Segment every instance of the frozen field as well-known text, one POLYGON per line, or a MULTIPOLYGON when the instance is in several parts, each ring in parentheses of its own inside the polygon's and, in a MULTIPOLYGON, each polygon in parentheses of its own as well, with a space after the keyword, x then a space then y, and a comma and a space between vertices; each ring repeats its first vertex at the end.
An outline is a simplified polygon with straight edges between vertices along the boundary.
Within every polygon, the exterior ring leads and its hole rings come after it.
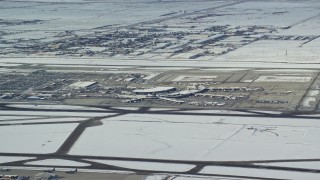
POLYGON ((32 157, 20 157, 6 156, 0 156, 0 163, 5 163, 9 162, 18 161, 24 160, 33 159, 32 157))
POLYGON ((302 119, 276 118, 261 118, 257 119, 253 117, 203 116, 152 115, 141 114, 137 115, 126 115, 108 119, 103 121, 103 125, 94 127, 87 128, 80 138, 71 149, 70 154, 81 155, 94 155, 124 157, 154 158, 163 159, 231 161, 252 160, 284 159, 317 158, 320 154, 317 150, 320 145, 318 141, 320 122, 316 120, 302 119), (102 143, 93 140, 98 138, 105 139, 102 143))
POLYGON ((307 162, 287 162, 271 163, 257 163, 255 164, 264 165, 271 166, 284 167, 301 168, 318 169, 320 169, 320 162, 316 161, 309 161, 307 162))
POLYGON ((312 180, 316 180, 320 178, 320 176, 318 173, 314 173, 310 172, 311 173, 295 172, 285 171, 271 170, 259 169, 239 168, 222 167, 216 166, 208 166, 210 167, 205 167, 201 172, 201 173, 208 174, 226 174, 240 176, 264 177, 271 178, 289 179, 296 180, 305 179, 312 180))
POLYGON ((312 78, 312 77, 290 76, 260 76, 259 78, 254 81, 257 82, 309 82, 312 78))
POLYGON ((11 153, 54 153, 62 144, 78 124, 65 124, 63 125, 28 125, 6 126, 0 126, 0 142, 5 142, 1 145, 0 152, 2 153, 6 152, 11 153))
POLYGON ((215 58, 215 60, 231 61, 252 62, 276 62, 281 63, 279 62, 300 63, 319 63, 320 42, 319 38, 315 40, 302 46, 301 46, 304 41, 293 40, 289 41, 283 40, 261 40, 250 44, 224 55, 220 57, 215 58))
POLYGON ((64 105, 45 105, 39 104, 35 105, 31 104, 16 104, 12 105, 8 105, 8 107, 24 108, 29 109, 45 109, 50 110, 54 109, 61 110, 86 110, 103 111, 107 111, 107 110, 99 108, 88 107, 84 106, 80 106, 64 105))
MULTIPOLYGON (((299 1, 248 1, 206 0, 196 1, 192 0, 180 1, 166 0, 160 2, 156 0, 104 1, 100 0, 96 1, 73 0, 54 2, 56 1, 16 1, 2 0, 0 13, 1 19, 0 31, 3 32, 0 57, 19 57, 16 63, 32 62, 25 57, 44 57, 37 63, 47 63, 56 60, 47 58, 59 56, 64 64, 73 64, 68 58, 67 63, 65 57, 88 57, 87 52, 94 52, 92 56, 98 58, 103 58, 104 65, 126 66, 130 65, 171 66, 234 67, 236 61, 239 68, 254 67, 267 67, 273 62, 272 67, 289 68, 300 68, 299 64, 304 64, 304 67, 315 68, 313 64, 319 64, 320 43, 318 30, 320 16, 319 12, 320 2, 315 0, 299 1), (129 40, 147 37, 152 40, 155 36, 153 30, 165 36, 157 38, 159 43, 147 41, 138 43, 145 45, 141 47, 128 47, 130 53, 124 53, 111 51, 108 43, 121 44, 129 40), (135 38, 129 38, 116 35, 112 42, 106 38, 105 42, 97 42, 103 35, 108 36, 118 31, 137 33, 135 38), (32 49, 37 52, 24 51, 24 47, 41 44, 45 44, 40 48, 32 49), (164 35, 170 32, 184 34, 180 37, 172 37, 164 35), (226 36, 214 42, 205 42, 208 38, 226 36), (84 38, 88 42, 95 39, 92 43, 77 42, 78 37, 84 38), (183 46, 196 47, 193 49, 180 51, 183 46), (64 49, 55 48, 64 43, 64 49), (283 63, 281 67, 276 63, 283 63), (64 41, 74 42, 69 44, 64 41), (75 44, 83 44, 76 47, 75 44)), ((93 63, 81 58, 84 64, 93 63)), ((171 67, 180 69, 182 67, 171 67)), ((152 69, 157 70, 158 66, 152 69)))
POLYGON ((35 112, 31 110, 29 111, 10 111, 2 110, 1 112, 0 110, 0 115, 15 115, 20 114, 18 115, 35 116, 33 115, 40 116, 47 116, 62 117, 66 116, 75 117, 85 117, 102 116, 106 116, 114 114, 112 113, 106 113, 84 112, 80 112, 76 113, 68 112, 50 111, 47 112, 45 111, 42 112, 40 111, 35 112))
POLYGON ((47 160, 32 161, 25 164, 30 165, 38 165, 55 166, 79 166, 81 167, 90 166, 90 164, 77 162, 69 160, 57 159, 45 159, 47 160))
POLYGON ((30 118, 24 118, 20 116, 20 118, 18 119, 13 119, 9 120, 6 118, 11 116, 2 116, 7 120, 1 121, 0 120, 0 125, 3 124, 8 124, 13 125, 13 124, 30 123, 49 123, 66 122, 71 122, 84 121, 89 119, 87 118, 79 118, 75 117, 61 118, 44 118, 46 117, 41 118, 41 117, 34 118, 28 119, 30 118))
MULTIPOLYGON (((168 1, 165 3, 157 3, 157 1, 149 0, 145 1, 139 0, 102 1, 102 0, 92 2, 79 0, 69 1, 60 1, 60 4, 55 1, 38 2, 34 1, 27 2, 28 4, 27 9, 24 1, 10 1, 6 0, 1 2, 1 7, 0 16, 4 19, 32 20, 37 19, 44 21, 43 23, 37 23, 30 25, 25 25, 4 27, 3 29, 10 30, 19 30, 50 31, 63 31, 67 30, 86 31, 103 26, 132 24, 143 21, 151 20, 155 18, 159 18, 163 15, 170 13, 175 13, 180 14, 184 11, 194 10, 207 8, 209 6, 218 6, 227 2, 223 1, 215 1, 215 3, 208 1, 189 1, 186 3, 183 1, 168 1), (11 12, 14 6, 14 13, 11 12)), ((36 34, 41 39, 41 35, 45 36, 45 33, 37 33, 36 34)), ((27 34, 24 38, 28 38, 27 34)))
POLYGON ((141 162, 122 161, 104 160, 93 160, 87 159, 90 161, 92 161, 110 165, 115 166, 126 168, 135 169, 149 170, 158 171, 167 171, 180 172, 184 172, 189 170, 195 167, 194 165, 180 164, 159 163, 141 162))

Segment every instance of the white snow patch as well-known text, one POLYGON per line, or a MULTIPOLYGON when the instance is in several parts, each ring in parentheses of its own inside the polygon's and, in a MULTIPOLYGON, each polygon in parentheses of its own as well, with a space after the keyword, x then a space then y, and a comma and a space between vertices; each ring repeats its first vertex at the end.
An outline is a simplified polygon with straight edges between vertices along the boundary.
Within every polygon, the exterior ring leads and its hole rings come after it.
POLYGON ((92 155, 146 158, 167 159, 190 160, 205 160, 228 161, 257 160, 280 159, 290 159, 313 158, 320 156, 319 148, 320 144, 317 138, 320 134, 320 122, 315 119, 280 118, 254 117, 215 116, 148 114, 126 114, 128 115, 119 116, 106 119, 101 126, 87 128, 71 150, 69 154, 80 155, 92 155), (96 139, 104 139, 104 143, 99 143, 96 139))
POLYGON ((199 70, 206 71, 244 71, 249 69, 239 68, 210 68, 208 69, 201 69, 199 70))
MULTIPOLYGON (((69 117, 67 118, 46 118, 28 119, 30 120, 26 119, 16 120, 14 121, 12 120, 8 122, 9 121, 0 121, 0 124, 9 124, 7 123, 13 124, 30 123, 35 123, 52 122, 62 122, 79 121, 84 121, 88 119, 86 118, 69 117)), ((7 115, 6 117, 8 117, 7 115)))
POLYGON ((0 115, 0 121, 16 120, 24 120, 29 119, 38 118, 40 117, 34 116, 8 116, 0 115))
POLYGON ((302 104, 303 104, 304 107, 311 107, 313 102, 314 104, 316 102, 316 98, 314 97, 305 97, 302 104))
POLYGON ((243 176, 247 176, 261 178, 275 178, 280 179, 278 178, 299 180, 302 179, 313 179, 315 180, 320 178, 320 174, 309 172, 311 173, 297 172, 288 171, 274 170, 263 169, 247 168, 226 167, 216 166, 208 166, 206 167, 200 171, 200 174, 215 174, 226 175, 243 176))
POLYGON ((208 76, 192 75, 180 75, 178 76, 171 81, 174 82, 185 82, 192 81, 190 82, 197 81, 213 81, 219 76, 208 76))
POLYGON ((268 163, 255 163, 255 165, 264 165, 269 166, 286 167, 296 168, 309 169, 320 169, 320 162, 318 161, 306 161, 304 162, 284 162, 268 163))
POLYGON ((7 156, 0 156, 0 164, 2 163, 6 163, 11 162, 25 160, 34 159, 34 157, 21 157, 7 156))
POLYGON ((259 70, 255 70, 253 71, 262 72, 266 72, 264 71, 271 72, 317 72, 316 70, 312 70, 298 69, 261 69, 259 70))
POLYGON ((90 164, 79 162, 69 160, 59 159, 47 159, 43 160, 35 161, 25 163, 25 164, 30 165, 35 165, 52 166, 74 166, 81 167, 90 166, 90 164))
POLYGON ((137 69, 148 70, 188 70, 192 68, 178 67, 147 67, 145 68, 139 68, 137 69))
POLYGON ((177 111, 180 109, 176 108, 150 108, 149 111, 177 111))
POLYGON ((120 110, 137 110, 140 108, 136 107, 112 107, 112 108, 120 110))
POLYGON ((143 78, 145 80, 149 80, 155 77, 161 73, 153 73, 143 78))
POLYGON ((183 164, 164 163, 144 162, 123 161, 109 160, 97 160, 87 159, 85 160, 96 162, 105 164, 115 166, 126 168, 143 170, 160 171, 167 171, 184 172, 189 170, 195 167, 195 165, 183 164))
POLYGON ((22 116, 24 115, 39 116, 59 116, 66 117, 64 116, 75 117, 85 117, 102 116, 107 116, 115 114, 113 113, 109 113, 85 112, 76 112, 78 113, 70 112, 50 111, 17 111, 1 110, 0 113, 0 115, 16 115, 18 114, 22 116))
POLYGON ((1 145, 0 152, 21 153, 54 153, 61 145, 74 129, 78 124, 64 124, 60 125, 54 124, 48 125, 27 125, 5 126, 0 126, 0 142, 6 142, 1 145))
POLYGON ((259 78, 254 81, 257 82, 308 82, 313 78, 311 77, 306 77, 290 76, 260 76, 259 78))
MULTIPOLYGON (((106 170, 92 169, 78 168, 78 172, 95 173, 104 173, 108 174, 112 173, 117 174, 135 174, 134 172, 128 171, 122 171, 110 170, 106 170)), ((48 168, 46 167, 37 167, 27 166, 29 167, 23 166, 22 167, 16 166, 7 166, 5 167, 10 169, 27 170, 34 170, 41 171, 48 170, 48 168)), ((58 172, 64 172, 66 171, 73 170, 75 169, 63 168, 56 168, 55 170, 58 172)))
POLYGON ((245 115, 252 114, 254 113, 248 112, 235 111, 227 110, 189 110, 187 111, 177 111, 177 113, 185 113, 183 112, 190 113, 196 113, 203 114, 201 113, 207 114, 205 113, 218 114, 240 114, 245 115))
POLYGON ((7 67, 13 67, 23 65, 21 64, 16 64, 4 63, 0 63, 0 66, 7 67))
POLYGON ((194 175, 183 175, 179 174, 175 175, 171 174, 155 174, 147 176, 144 180, 242 180, 242 178, 234 178, 228 177, 227 179, 222 177, 210 176, 211 177, 206 176, 194 175))
POLYGON ((65 105, 50 105, 38 104, 34 105, 30 104, 13 104, 9 105, 6 106, 10 107, 20 108, 37 109, 45 109, 56 110, 54 109, 61 110, 90 110, 103 111, 107 111, 107 110, 99 108, 83 106, 65 105))
POLYGON ((308 96, 316 96, 320 94, 320 90, 311 90, 308 92, 308 96))

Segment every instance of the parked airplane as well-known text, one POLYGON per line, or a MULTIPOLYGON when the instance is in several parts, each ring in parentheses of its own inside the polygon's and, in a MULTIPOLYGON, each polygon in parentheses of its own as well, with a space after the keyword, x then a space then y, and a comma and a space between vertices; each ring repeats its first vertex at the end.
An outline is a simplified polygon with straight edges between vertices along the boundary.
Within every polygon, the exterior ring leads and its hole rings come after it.
POLYGON ((71 174, 73 174, 77 172, 77 167, 76 169, 72 171, 73 170, 67 171, 66 172, 66 173, 71 174))
POLYGON ((46 172, 51 173, 55 171, 55 168, 51 169, 45 170, 43 171, 46 172))

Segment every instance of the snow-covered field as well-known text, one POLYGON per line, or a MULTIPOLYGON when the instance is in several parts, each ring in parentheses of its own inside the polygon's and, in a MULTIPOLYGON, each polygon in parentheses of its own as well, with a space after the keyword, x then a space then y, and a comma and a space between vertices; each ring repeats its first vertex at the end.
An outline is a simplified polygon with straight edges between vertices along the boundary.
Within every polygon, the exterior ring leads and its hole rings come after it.
POLYGON ((75 166, 82 167, 89 166, 91 165, 87 163, 83 163, 69 160, 57 159, 44 159, 46 160, 33 161, 25 163, 28 165, 36 165, 53 166, 75 166))
POLYGON ((100 1, 96 2, 86 1, 73 1, 72 3, 68 2, 60 1, 60 3, 52 3, 53 1, 49 1, 40 4, 36 2, 28 2, 28 8, 25 8, 25 1, 10 1, 6 0, 1 3, 1 9, 0 16, 4 19, 12 19, 29 20, 40 19, 46 22, 42 23, 38 23, 25 25, 11 26, 6 27, 3 29, 12 30, 42 30, 40 31, 49 30, 63 31, 68 30, 80 30, 84 31, 103 26, 112 25, 125 25, 150 20, 157 18, 161 18, 161 16, 170 13, 175 13, 182 14, 184 11, 201 9, 214 6, 218 6, 227 3, 224 1, 215 1, 215 3, 208 1, 189 1, 188 3, 176 1, 168 1, 164 3, 159 3, 156 1, 147 0, 147 1, 136 0, 100 1), (15 7, 14 13, 10 7, 15 7))
POLYGON ((311 107, 313 103, 314 105, 316 101, 316 98, 314 97, 305 97, 303 100, 302 105, 305 107, 311 107))
POLYGON ((20 157, 6 156, 0 156, 0 164, 10 162, 25 160, 33 159, 33 157, 20 157))
POLYGON ((308 82, 313 78, 311 77, 307 77, 291 76, 259 76, 259 78, 254 81, 257 82, 308 82))
POLYGON ((5 67, 10 67, 19 66, 22 64, 14 64, 8 63, 10 64, 6 63, 0 63, 0 66, 5 67))
POLYGON ((117 117, 109 118, 103 122, 103 125, 94 127, 87 128, 80 138, 72 148, 69 154, 82 155, 95 155, 125 157, 153 158, 166 159, 193 160, 203 160, 230 161, 253 160, 284 159, 315 158, 320 156, 318 149, 320 144, 317 138, 319 135, 320 122, 316 120, 308 119, 274 118, 237 117, 219 116, 200 116, 166 115, 130 114, 117 117), (103 141, 95 141, 95 139, 103 139, 103 141))
POLYGON ((195 167, 194 165, 180 164, 161 163, 143 162, 124 161, 106 160, 93 160, 87 159, 87 160, 100 163, 106 164, 108 165, 120 167, 134 169, 144 170, 163 171, 183 172, 187 171, 195 167))
POLYGON ((318 161, 306 161, 304 162, 287 162, 271 163, 254 163, 257 165, 276 166, 279 167, 289 167, 294 168, 311 169, 320 169, 320 162, 318 161))
POLYGON ((308 172, 310 173, 298 172, 287 171, 275 170, 258 169, 248 168, 234 168, 230 167, 212 166, 208 166, 203 169, 200 173, 207 174, 222 174, 226 175, 243 176, 259 177, 264 178, 272 178, 283 179, 302 180, 300 179, 316 180, 320 178, 320 174, 318 173, 308 172))
POLYGON ((0 142, 2 142, 1 149, 0 147, 0 152, 17 153, 54 153, 62 144, 78 124, 65 124, 61 125, 51 124, 49 125, 27 125, 5 126, 0 126, 0 142))
MULTIPOLYGON (((107 61, 105 59, 95 58, 74 58, 56 57, 48 58, 44 57, 42 58, 1 58, 1 61, 6 62, 22 63, 22 62, 26 63, 35 64, 62 64, 69 65, 76 64, 87 65, 85 64, 92 65, 107 65, 126 66, 130 65, 131 66, 152 66, 181 67, 206 67, 233 68, 235 65, 235 61, 228 61, 224 59, 221 61, 203 61, 193 60, 183 61, 156 59, 158 60, 151 61, 147 59, 137 59, 133 60, 123 59, 118 59, 114 58, 107 61)), ((314 69, 318 69, 317 62, 311 63, 307 63, 301 64, 301 62, 281 63, 277 62, 275 63, 270 61, 256 62, 243 62, 239 63, 239 58, 236 59, 238 69, 239 68, 278 68, 276 69, 282 68, 289 69, 287 68, 299 69, 303 68, 314 69)), ((241 60, 247 60, 245 58, 241 60)))
POLYGON ((99 108, 89 107, 83 106, 65 105, 49 105, 39 104, 35 105, 31 104, 11 104, 13 105, 8 105, 8 107, 24 108, 33 109, 47 109, 51 110, 55 109, 64 110, 86 110, 103 111, 107 111, 107 110, 99 108))
MULTIPOLYGON (((33 119, 23 118, 23 116, 20 117, 20 118, 16 120, 12 119, 10 120, 6 120, 0 121, 0 124, 13 124, 30 123, 37 123, 54 122, 68 122, 72 121, 73 122, 80 121, 84 121, 88 119, 88 118, 69 117, 67 118, 48 118, 42 117, 44 118, 38 118, 40 117, 33 119)), ((2 116, 5 118, 11 116, 2 116)))
POLYGON ((9 116, 1 115, 0 117, 0 121, 4 121, 15 120, 25 120, 29 119, 40 118, 37 116, 15 116, 13 115, 9 116))
POLYGON ((215 59, 216 60, 246 62, 278 62, 301 63, 314 63, 319 62, 320 42, 319 38, 315 40, 302 46, 301 45, 304 41, 292 40, 288 41, 284 40, 261 40, 250 44, 215 59))
POLYGON ((197 81, 214 81, 214 79, 215 79, 219 76, 194 76, 180 75, 171 81, 176 82, 185 82, 192 81, 190 82, 197 81))
POLYGON ((182 175, 162 174, 153 174, 155 175, 150 175, 148 176, 144 179, 142 180, 245 180, 244 178, 240 178, 224 177, 215 177, 211 176, 209 177, 197 175, 182 175))
POLYGON ((19 114, 21 116, 25 115, 28 116, 45 116, 62 117, 68 116, 73 117, 88 117, 101 116, 105 116, 112 115, 115 113, 105 113, 101 112, 97 113, 93 112, 78 112, 76 113, 72 112, 68 112, 50 111, 17 111, 13 111, 1 110, 0 113, 0 115, 15 115, 19 114))

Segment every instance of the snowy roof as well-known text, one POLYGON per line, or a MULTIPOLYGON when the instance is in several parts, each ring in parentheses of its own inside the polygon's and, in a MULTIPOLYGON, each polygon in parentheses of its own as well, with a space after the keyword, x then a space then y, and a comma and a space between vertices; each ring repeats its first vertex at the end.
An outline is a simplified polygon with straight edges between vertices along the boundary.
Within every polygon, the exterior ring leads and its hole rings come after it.
POLYGON ((93 82, 88 81, 84 82, 81 81, 77 82, 76 82, 68 86, 76 89, 85 88, 86 88, 92 85, 96 84, 96 82, 91 81, 93 82))
POLYGON ((135 93, 152 93, 161 92, 170 91, 175 89, 175 87, 154 87, 156 88, 146 89, 139 89, 132 91, 135 93))

